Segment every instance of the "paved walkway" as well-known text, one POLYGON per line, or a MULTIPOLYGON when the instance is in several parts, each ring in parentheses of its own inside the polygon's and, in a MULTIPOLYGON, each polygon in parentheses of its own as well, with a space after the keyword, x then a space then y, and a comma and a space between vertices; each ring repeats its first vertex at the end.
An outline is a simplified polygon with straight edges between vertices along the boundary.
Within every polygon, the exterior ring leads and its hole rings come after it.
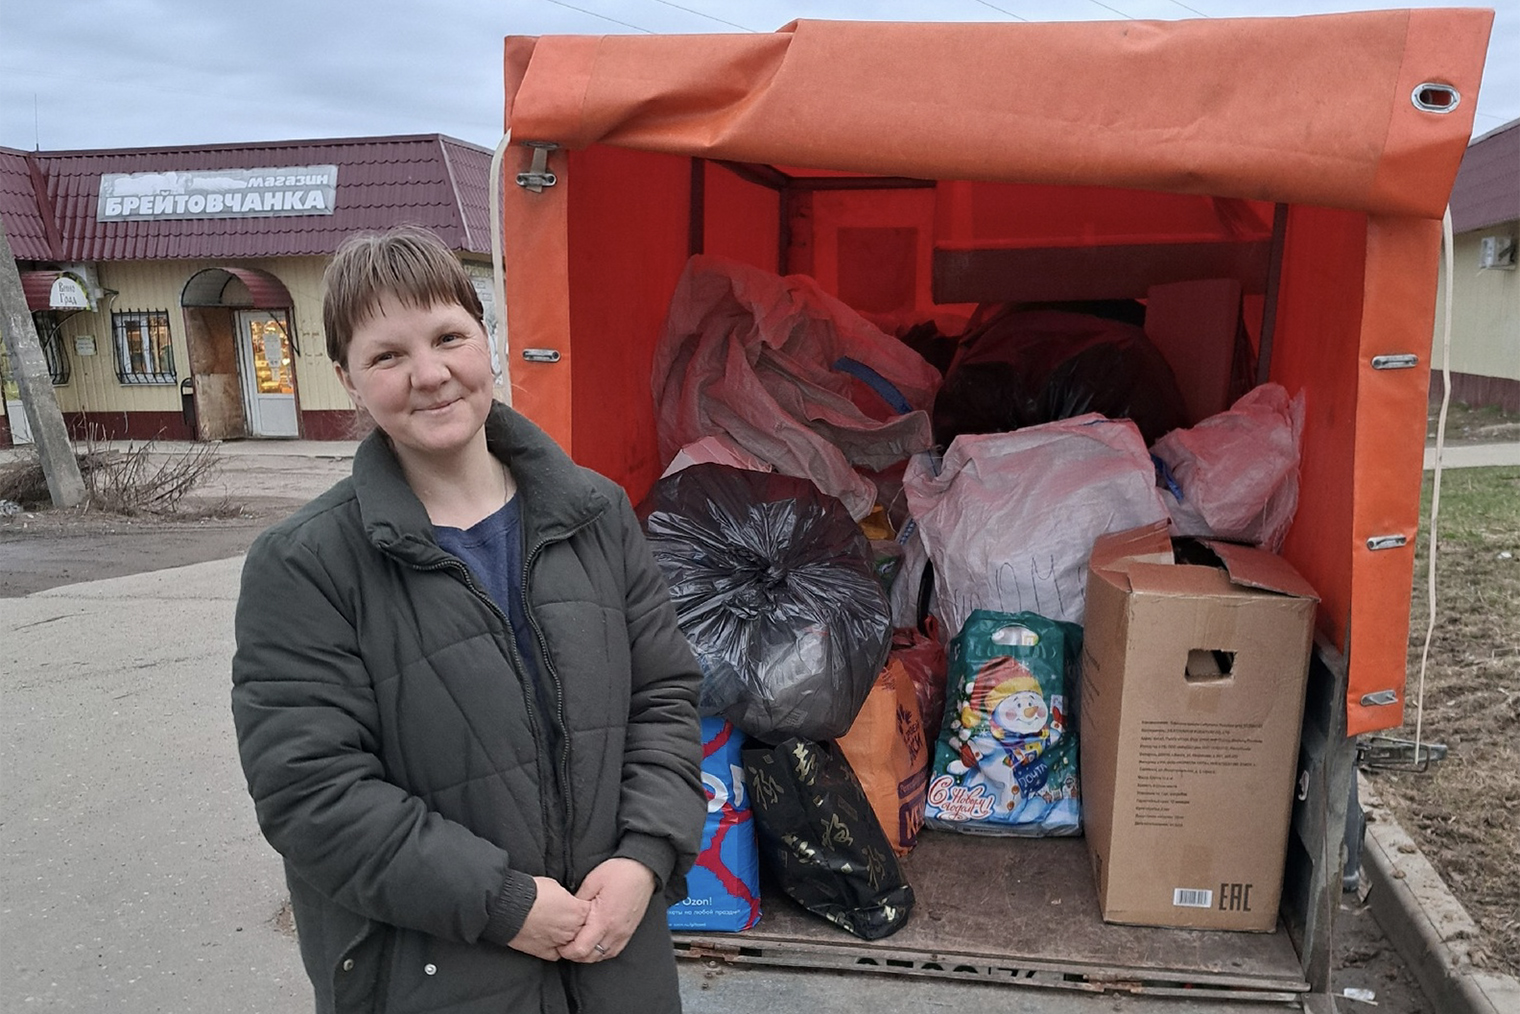
POLYGON ((0 1010, 265 1014, 310 1012, 310 992, 293 939, 277 927, 276 917, 287 895, 280 865, 259 834, 237 760, 228 700, 232 613, 241 559, 237 558, 74 585, 6 601, 0 616, 0 763, 0 813, 6 814, 0 842, 0 1010))
MULTIPOLYGON (((298 457, 328 459, 351 459, 360 441, 350 440, 332 441, 268 439, 264 440, 237 440, 214 442, 220 453, 229 457, 298 457)), ((153 447, 165 453, 180 453, 205 444, 188 441, 155 441, 153 447)), ((103 441, 96 445, 103 449, 124 450, 133 446, 141 447, 143 442, 115 441, 103 441)))
MULTIPOLYGON (((1504 443, 1465 445, 1447 445, 1443 450, 1442 460, 1443 468, 1502 466, 1520 466, 1520 441, 1504 443)), ((1434 447, 1426 447, 1424 468, 1429 471, 1435 467, 1436 455, 1434 447)))

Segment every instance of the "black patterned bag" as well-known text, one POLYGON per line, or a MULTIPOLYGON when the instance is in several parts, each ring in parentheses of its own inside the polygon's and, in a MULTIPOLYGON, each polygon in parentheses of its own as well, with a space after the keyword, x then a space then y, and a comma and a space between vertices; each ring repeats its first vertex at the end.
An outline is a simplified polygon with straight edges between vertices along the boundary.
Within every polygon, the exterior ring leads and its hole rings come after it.
POLYGON ((808 910, 864 939, 873 940, 890 935, 907 922, 915 897, 860 785, 844 758, 821 745, 795 736, 774 747, 756 746, 743 750, 743 761, 759 835, 760 851, 767 868, 787 895, 808 910))

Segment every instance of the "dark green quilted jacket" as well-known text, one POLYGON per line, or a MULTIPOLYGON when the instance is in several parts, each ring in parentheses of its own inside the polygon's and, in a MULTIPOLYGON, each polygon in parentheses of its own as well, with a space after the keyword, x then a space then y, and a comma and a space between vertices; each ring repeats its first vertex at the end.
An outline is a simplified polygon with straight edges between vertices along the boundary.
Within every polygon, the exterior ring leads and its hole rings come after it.
POLYGON ((237 610, 232 705, 242 761, 263 833, 285 860, 300 944, 320 1013, 676 1012, 680 1004, 664 905, 657 896, 627 949, 615 960, 586 965, 544 962, 508 948, 533 902, 535 874, 555 878, 573 891, 592 868, 611 855, 633 858, 655 870, 667 902, 684 897, 684 878, 697 850, 706 807, 699 779, 698 671, 627 498, 615 483, 577 466, 540 429, 498 404, 486 424, 489 447, 512 470, 522 503, 528 609, 551 699, 538 701, 520 666, 509 625, 459 561, 436 546, 428 517, 379 433, 362 442, 350 478, 260 536, 248 553, 237 610))

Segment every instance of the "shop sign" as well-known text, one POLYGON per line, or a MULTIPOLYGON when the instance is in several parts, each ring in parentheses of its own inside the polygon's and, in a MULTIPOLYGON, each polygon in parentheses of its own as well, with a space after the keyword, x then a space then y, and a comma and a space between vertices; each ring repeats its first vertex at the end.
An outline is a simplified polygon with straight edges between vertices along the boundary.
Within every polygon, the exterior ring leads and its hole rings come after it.
POLYGON ((49 309, 89 310, 93 308, 86 290, 81 281, 74 276, 64 273, 54 280, 50 290, 49 309))
POLYGON ((101 175, 97 208, 97 222, 323 215, 333 214, 338 171, 337 165, 250 169, 194 170, 101 175))

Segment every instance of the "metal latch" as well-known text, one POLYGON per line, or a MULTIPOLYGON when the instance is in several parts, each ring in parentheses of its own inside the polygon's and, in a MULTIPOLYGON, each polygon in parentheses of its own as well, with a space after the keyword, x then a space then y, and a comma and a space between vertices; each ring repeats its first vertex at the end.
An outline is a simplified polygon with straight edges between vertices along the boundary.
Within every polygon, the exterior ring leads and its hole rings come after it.
POLYGON ((557 363, 562 356, 557 349, 537 348, 528 348, 521 351, 525 361, 540 363, 557 363))
POLYGON ((533 151, 531 163, 529 169, 516 175, 516 181, 518 185, 535 193, 541 193, 544 188, 554 186, 557 181, 556 175, 547 169, 547 158, 550 151, 557 149, 559 145, 552 142, 529 141, 524 144, 533 151))
POLYGON ((1372 360, 1372 365, 1375 370, 1389 370, 1415 368, 1419 362, 1419 357, 1415 354, 1390 354, 1374 356, 1372 360))
POLYGON ((1447 746, 1441 743, 1420 743, 1417 750, 1414 741, 1382 736, 1369 736, 1357 743, 1357 763, 1370 768, 1410 768, 1420 771, 1428 769, 1430 765, 1446 758, 1447 746))
POLYGON ((1364 707, 1385 706, 1396 704, 1398 700, 1397 691, 1390 689, 1386 689, 1366 694, 1360 699, 1360 705, 1364 707))
POLYGON ((1407 537, 1403 534, 1373 536, 1367 539, 1367 548, 1372 551, 1401 548, 1407 545, 1407 537))
POLYGON ((738 945, 714 941, 697 941, 693 940, 687 942, 684 949, 685 956, 706 961, 719 961, 730 964, 740 958, 742 953, 738 945))

